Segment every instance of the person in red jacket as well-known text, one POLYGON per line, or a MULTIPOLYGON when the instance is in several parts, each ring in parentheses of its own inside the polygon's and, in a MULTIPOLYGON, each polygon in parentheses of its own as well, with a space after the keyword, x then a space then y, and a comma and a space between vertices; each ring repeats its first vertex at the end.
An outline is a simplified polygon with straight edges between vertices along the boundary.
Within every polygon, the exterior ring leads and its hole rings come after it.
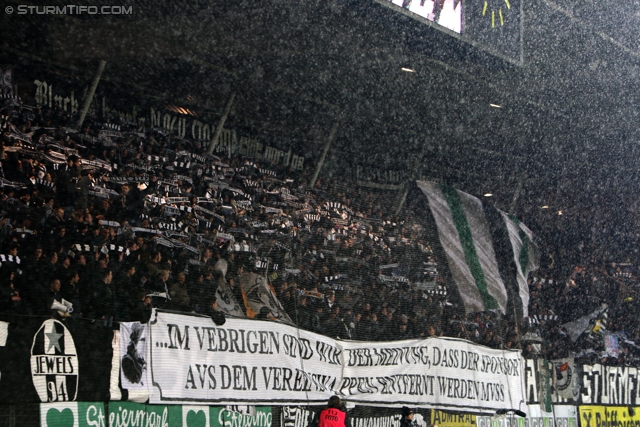
POLYGON ((317 427, 351 427, 350 421, 348 420, 346 411, 340 398, 336 394, 329 399, 327 407, 319 413, 317 427))

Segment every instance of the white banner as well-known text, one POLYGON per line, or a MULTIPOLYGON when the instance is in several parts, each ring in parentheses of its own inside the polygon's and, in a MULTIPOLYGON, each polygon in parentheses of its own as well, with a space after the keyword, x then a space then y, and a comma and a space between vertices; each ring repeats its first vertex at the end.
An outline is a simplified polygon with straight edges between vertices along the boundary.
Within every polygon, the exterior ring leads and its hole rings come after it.
POLYGON ((147 380, 147 364, 145 359, 148 325, 137 322, 122 322, 120 325, 120 346, 121 352, 120 356, 121 378, 122 389, 135 390, 146 390, 148 385, 147 380))
POLYGON ((150 404, 199 402, 208 403, 267 404, 325 404, 329 396, 335 394, 340 383, 342 367, 340 353, 334 340, 275 322, 228 318, 224 326, 216 326, 210 318, 159 312, 155 321, 150 322, 150 372, 152 376, 152 389, 150 395, 150 404))
POLYGON ((637 367, 619 366, 608 366, 600 364, 582 365, 582 374, 581 403, 584 405, 639 406, 640 402, 640 388, 637 386, 640 381, 640 371, 637 367))
POLYGON ((484 410, 494 412, 499 408, 517 408, 524 403, 523 360, 517 351, 494 350, 462 340, 439 338, 376 343, 360 342, 342 342, 338 344, 343 350, 343 378, 340 391, 348 401, 372 405, 406 404, 415 406, 422 405, 459 410, 470 409, 477 412, 484 410))
POLYGON ((382 406, 407 405, 456 409, 471 409, 477 412, 493 412, 497 409, 517 408, 524 403, 523 360, 518 351, 494 350, 460 340, 436 338, 382 343, 339 341, 276 322, 229 318, 223 326, 217 326, 207 317, 158 312, 149 328, 149 370, 151 378, 150 404, 180 403, 297 404, 324 404, 331 395, 338 394, 354 404, 382 406))

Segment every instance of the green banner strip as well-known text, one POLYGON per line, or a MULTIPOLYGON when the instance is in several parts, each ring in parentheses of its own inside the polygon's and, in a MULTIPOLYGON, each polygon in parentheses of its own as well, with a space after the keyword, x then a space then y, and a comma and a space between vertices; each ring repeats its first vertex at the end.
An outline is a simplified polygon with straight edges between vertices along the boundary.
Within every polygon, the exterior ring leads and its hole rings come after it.
POLYGON ((108 418, 110 427, 272 427, 272 415, 270 406, 256 407, 251 414, 244 414, 234 411, 223 406, 189 405, 154 405, 126 402, 110 402, 108 418))
POLYGON ((106 426, 106 418, 104 402, 71 402, 44 403, 40 404, 40 415, 41 421, 40 425, 43 427, 79 427, 102 426, 106 426))

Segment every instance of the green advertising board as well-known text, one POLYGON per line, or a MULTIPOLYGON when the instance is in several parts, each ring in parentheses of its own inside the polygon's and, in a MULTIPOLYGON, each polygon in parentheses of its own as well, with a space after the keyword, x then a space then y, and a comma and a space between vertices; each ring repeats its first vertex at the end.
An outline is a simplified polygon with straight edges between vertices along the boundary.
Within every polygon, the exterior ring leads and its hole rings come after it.
POLYGON ((107 427, 173 427, 271 427, 272 421, 271 407, 245 407, 248 411, 239 411, 220 406, 148 405, 129 402, 109 402, 108 417, 105 413, 105 403, 77 402, 62 402, 40 404, 41 427, 107 427))
POLYGON ((168 406, 160 405, 147 405, 128 402, 110 402, 109 407, 109 427, 271 427, 272 420, 271 407, 253 407, 249 413, 244 413, 218 406, 200 406, 172 405, 168 406))
POLYGON ((40 405, 40 418, 42 427, 106 427, 104 403, 100 402, 60 402, 58 403, 44 403, 40 405))

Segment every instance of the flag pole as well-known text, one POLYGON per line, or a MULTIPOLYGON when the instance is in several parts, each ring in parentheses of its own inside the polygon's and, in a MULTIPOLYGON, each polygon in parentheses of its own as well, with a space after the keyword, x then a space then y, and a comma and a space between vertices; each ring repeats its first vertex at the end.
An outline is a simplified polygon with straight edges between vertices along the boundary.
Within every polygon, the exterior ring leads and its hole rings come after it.
POLYGON ((229 113, 231 109, 236 95, 236 91, 233 91, 230 96, 225 107, 225 109, 220 119, 214 135, 209 144, 207 151, 208 154, 211 154, 217 144, 223 128, 229 113))
POLYGON ((79 114, 79 118, 75 129, 80 130, 85 118, 96 90, 98 84, 101 78, 101 75, 104 69, 106 64, 106 60, 101 60, 95 74, 90 86, 85 96, 82 107, 79 114))
POLYGON ((521 337, 521 328, 518 320, 519 318, 517 314, 516 306, 515 301, 512 303, 513 309, 514 321, 517 339, 518 339, 518 346, 520 347, 522 346, 521 337))
POLYGON ((395 215, 399 215, 406 200, 407 194, 408 196, 409 188, 408 181, 404 183, 404 188, 399 200, 397 206, 396 205, 395 215))
POLYGON ((509 214, 513 215, 519 198, 522 190, 523 184, 526 178, 527 173, 524 169, 519 176, 517 185, 513 195, 511 203, 509 207, 509 214))
POLYGON ((334 138, 338 128, 339 121, 336 121, 334 124, 326 141, 324 148, 313 175, 309 182, 309 187, 313 188, 315 184, 319 174, 322 168, 325 158, 334 138))

